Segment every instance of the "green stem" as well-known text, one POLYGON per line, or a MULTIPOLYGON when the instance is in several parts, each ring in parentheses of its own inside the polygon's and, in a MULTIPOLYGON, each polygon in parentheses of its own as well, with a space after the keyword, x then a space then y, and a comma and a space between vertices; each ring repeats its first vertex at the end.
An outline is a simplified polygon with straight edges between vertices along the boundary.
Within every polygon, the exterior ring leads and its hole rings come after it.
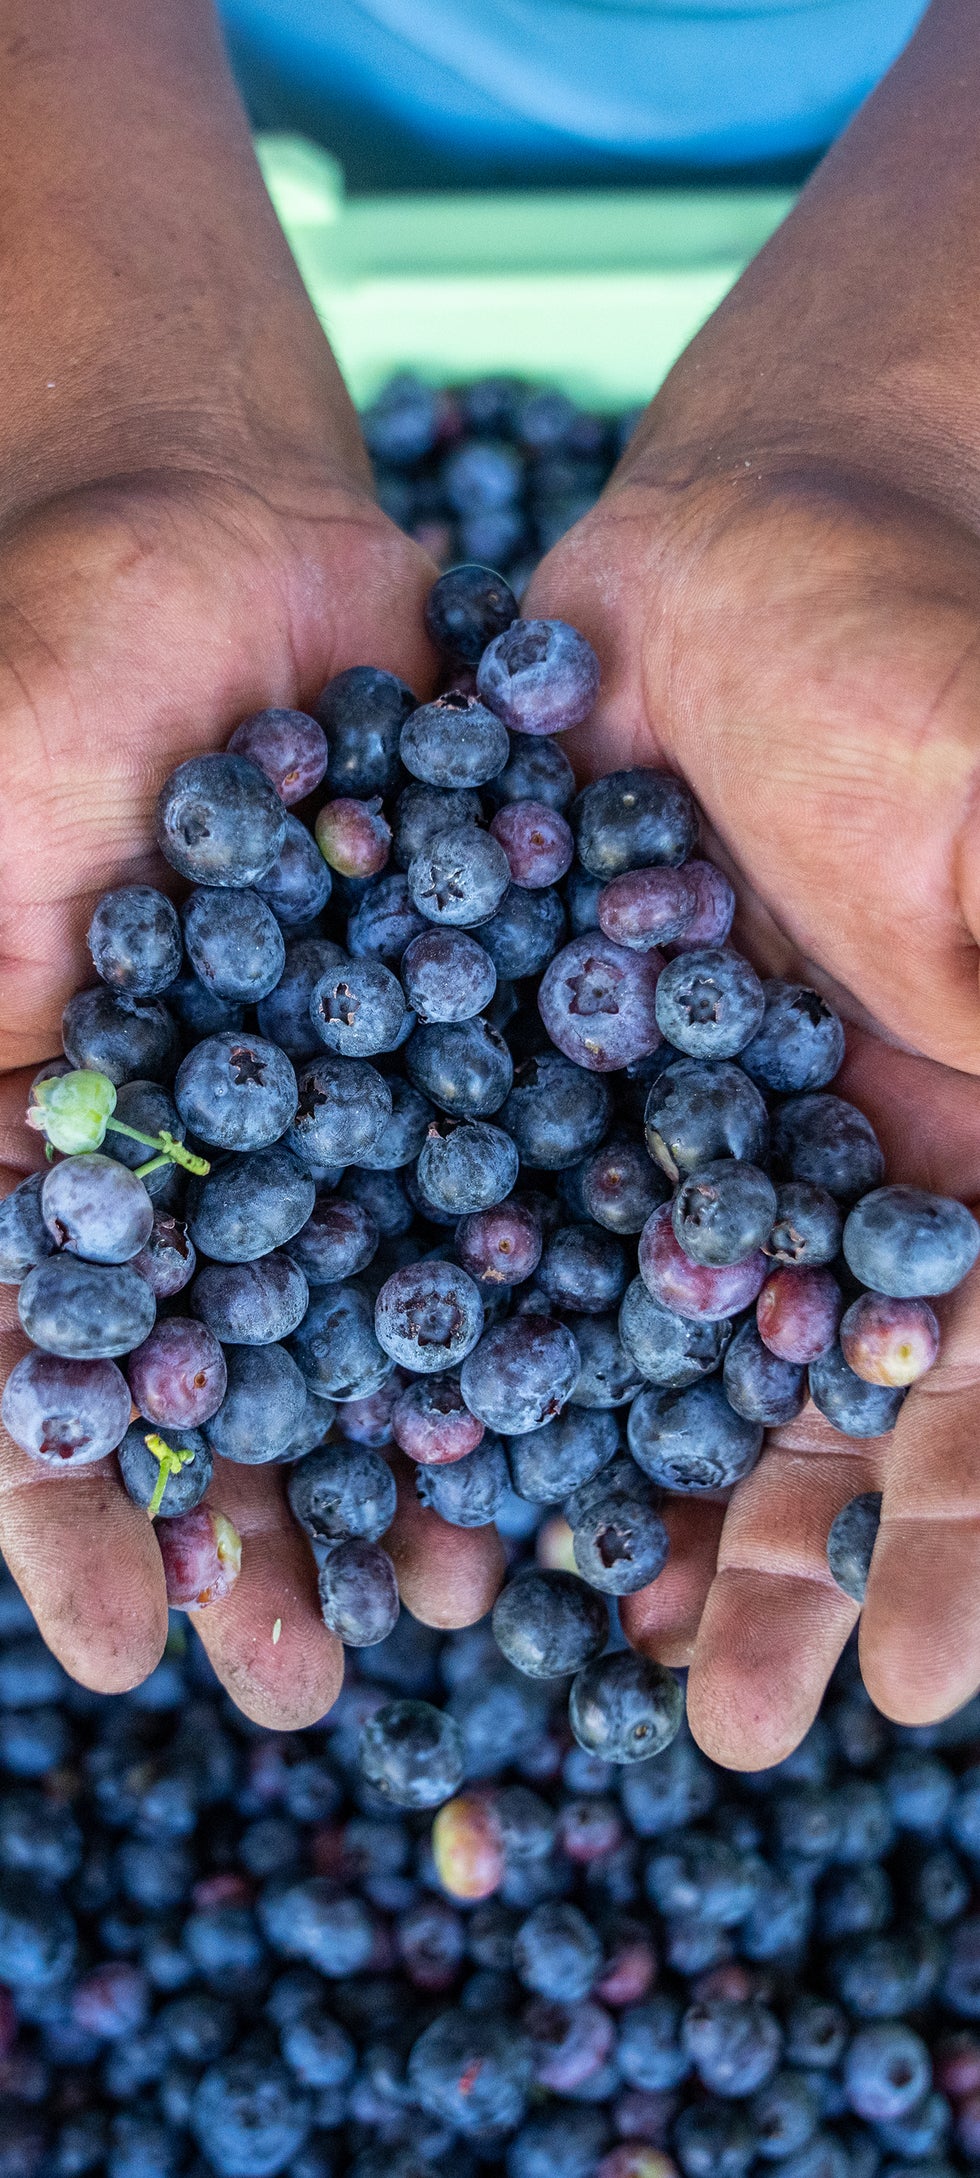
POLYGON ((206 1176, 210 1170, 210 1161, 190 1151, 164 1128, 157 1137, 152 1137, 114 1118, 106 1120, 107 1131, 115 1131, 150 1148, 157 1153, 152 1161, 137 1169, 138 1177, 166 1162, 174 1162, 196 1176, 206 1176))
POLYGON ((189 1448, 174 1449, 169 1446, 163 1438, 156 1434, 145 1436, 144 1442, 159 1464, 157 1479, 151 1499, 147 1508, 149 1519, 154 1520, 159 1512, 170 1476, 179 1472, 185 1466, 192 1463, 195 1457, 193 1449, 189 1448))

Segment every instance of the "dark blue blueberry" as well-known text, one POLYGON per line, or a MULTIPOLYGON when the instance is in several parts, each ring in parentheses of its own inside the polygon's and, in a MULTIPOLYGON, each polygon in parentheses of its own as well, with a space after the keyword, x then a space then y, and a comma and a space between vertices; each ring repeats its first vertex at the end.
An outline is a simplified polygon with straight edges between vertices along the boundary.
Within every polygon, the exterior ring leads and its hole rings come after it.
POLYGON ((519 1156, 511 1137, 500 1128, 479 1120, 461 1124, 441 1119, 431 1125, 417 1161, 416 1173, 421 1198, 435 1209, 458 1216, 488 1209, 502 1202, 510 1193, 518 1178, 519 1156))
POLYGON ((273 1950, 285 1956, 305 1960, 321 1974, 339 1982, 365 1969, 374 1948, 374 1930, 371 1915, 361 1899, 338 1890, 337 1884, 325 1878, 311 1877, 294 1882, 268 1885, 259 1900, 259 1915, 264 1934, 273 1950))
POLYGON ((392 1112, 392 1094, 386 1082, 366 1060, 332 1055, 320 1056, 300 1068, 297 1079, 297 1102, 288 1145, 302 1161, 315 1166, 333 1166, 359 1162, 362 1154, 375 1146, 392 1112))
POLYGON ((673 2144, 684 2178, 744 2178, 756 2154, 756 2137, 748 2115, 740 2110, 709 2102, 691 2104, 680 2113, 674 2128, 673 2144))
POLYGON ((871 1561, 880 1522, 882 1499, 880 1492, 859 1493, 847 1503, 836 1516, 830 1530, 827 1545, 827 1559, 834 1581, 855 1603, 863 1604, 871 1561))
POLYGON ((141 1343, 152 1329, 156 1314, 156 1298, 130 1264, 96 1265, 66 1254, 50 1257, 30 1271, 18 1291, 18 1313, 21 1324, 34 1345, 47 1353, 78 1361, 120 1356, 141 1343))
POLYGON ((285 1245, 304 1227, 313 1210, 316 1197, 313 1179, 289 1149, 282 1143, 244 1156, 217 1160, 207 1178, 191 1180, 187 1198, 187 1223, 194 1245, 201 1253, 221 1263, 249 1263, 285 1245))
POLYGON ((28 1272, 53 1252, 55 1243, 41 1213, 41 1195, 47 1174, 39 1171, 22 1181, 0 1201, 0 1283, 20 1284, 28 1272))
POLYGON ((327 1445, 303 1458, 290 1472, 286 1493, 294 1516, 312 1538, 332 1544, 356 1537, 367 1542, 378 1542, 392 1522, 396 1503, 396 1486, 391 1469, 378 1452, 362 1446, 327 1445))
POLYGON ((372 1306, 367 1295, 358 1285, 336 1285, 315 1295, 304 1320, 289 1344, 309 1389, 316 1395, 343 1400, 366 1398, 387 1382, 394 1364, 375 1336, 372 1306))
POLYGON ((395 975, 379 961, 370 960, 350 961, 329 969, 313 990, 310 1002, 311 1018, 319 1041, 332 1051, 353 1058, 364 1058, 392 1050, 402 1040, 403 1030, 409 1024, 402 987, 395 975))
POLYGON ((674 1182, 721 1158, 733 1158, 750 1164, 765 1165, 769 1141, 768 1115, 761 1094, 742 1069, 728 1062, 707 1063, 686 1058, 672 1062, 655 1080, 647 1101, 644 1118, 646 1141, 651 1155, 674 1182))
POLYGON ((166 896, 150 886, 132 885, 104 894, 97 904, 86 938, 97 973, 112 989, 141 997, 161 994, 180 970, 182 959, 180 923, 173 905, 166 896))
POLYGON ((556 1418, 565 1404, 579 1374, 580 1356, 575 1340, 565 1325, 536 1313, 490 1326, 463 1364, 461 1382, 465 1403, 487 1426, 502 1436, 521 1435, 556 1418))
POLYGON ((437 1259, 407 1266, 393 1273, 380 1290, 375 1311, 375 1331, 380 1344, 395 1363, 421 1374, 455 1367, 476 1347, 483 1326, 484 1310, 478 1287, 460 1267, 437 1259))
POLYGON ((165 783, 157 802, 157 840, 168 861, 186 878, 197 884, 234 888, 251 886, 266 873, 283 846, 287 814, 280 798, 259 768, 238 755, 222 754, 196 757, 178 766, 165 783))
MULTIPOLYGON (((898 2118, 880 2121, 875 2130, 878 2144, 890 2154, 900 2158, 899 2178, 910 2170, 926 2169, 926 2177, 944 2169, 942 2162, 929 2163, 928 2159, 941 2157, 953 2124, 953 2110, 946 2096, 934 2089, 910 2110, 898 2118)), ((895 2178, 895 2166, 891 2165, 891 2178, 895 2178)))
POLYGON ((279 854, 254 890, 272 912, 282 931, 288 934, 314 922, 324 909, 330 897, 332 884, 331 871, 312 836, 301 822, 291 814, 287 816, 284 842, 279 854))
MULTIPOLYGON (((663 2094, 679 2086, 691 2070, 690 2059, 681 2041, 682 2006, 674 1995, 659 1992, 646 2000, 626 2007, 620 2017, 616 2048, 616 2057, 622 2077, 630 2086, 655 2094, 663 2094)), ((624 1786, 644 1772, 630 1770, 624 1774, 624 1786)))
POLYGON ((476 666, 487 644, 517 618, 518 608, 513 594, 503 577, 484 565, 465 564, 453 567, 440 576, 428 594, 425 606, 425 623, 428 634, 442 656, 452 663, 476 666))
POLYGON ((662 1172, 654 1165, 641 1142, 624 1135, 605 1144, 586 1160, 581 1170, 581 1192, 586 1213, 609 1231, 622 1235, 639 1233, 653 1211, 668 1198, 668 1185, 662 1172))
POLYGON ((365 1777, 383 1799, 395 1806, 417 1810, 439 1806, 457 1790, 464 1772, 464 1748, 462 1734, 453 1718, 424 1701, 409 1698, 387 1702, 372 1715, 362 1729, 359 1745, 359 1765, 365 1777))
POLYGON ((520 455, 513 446, 503 441, 479 440, 464 440, 446 459, 441 474, 443 494, 453 508, 465 517, 510 507, 520 496, 523 479, 523 464, 520 455))
POLYGON ((241 1151, 263 1149, 278 1140, 289 1126, 297 1107, 297 1082, 290 1060, 276 1045, 258 1037, 229 1033, 206 1038, 187 1055, 178 1072, 174 1093, 180 1115, 189 1130, 210 1146, 241 1151))
POLYGON ((952 1809, 956 1789, 952 1772, 939 1755, 913 1747, 898 1749, 890 1754, 884 1774, 884 1782, 893 1819, 900 1830, 907 1830, 926 1838, 939 1837, 946 1826, 952 1809))
POLYGON ((579 1315, 575 1321, 574 1330, 580 1363, 579 1373, 569 1395, 570 1404, 590 1410, 606 1410, 629 1404, 642 1388, 643 1379, 619 1338, 617 1319, 613 1313, 600 1316, 579 1315))
POLYGON ((830 1945, 848 1937, 879 1932, 888 1925, 894 1910, 893 1889, 884 1867, 873 1863, 859 1868, 838 1868, 830 1870, 821 1883, 817 1905, 817 1932, 830 1945))
POLYGON ((730 1406, 745 1420, 770 1428, 789 1423, 801 1412, 807 1397, 806 1369, 780 1359, 763 1343, 753 1321, 741 1326, 725 1355, 723 1373, 724 1392, 730 1406))
POLYGON ((282 2026, 280 2037, 282 2055, 294 2076, 305 2087, 315 2089, 345 2087, 356 2071, 357 2053, 355 2044, 340 2023, 314 2002, 282 2026))
POLYGON ((331 1546, 320 1564, 318 1586, 322 1616, 327 1627, 349 1647, 368 1647, 384 1639, 396 1624, 400 1607, 394 1565, 380 1545, 355 1538, 331 1546))
POLYGON ((327 734, 329 754, 325 781, 334 795, 361 797, 388 792, 398 776, 398 746, 402 725, 418 702, 408 686, 391 673, 369 666, 356 666, 336 675, 322 690, 315 706, 316 716, 327 734))
POLYGON ((294 1432, 277 1457, 276 1464, 291 1465, 311 1451, 321 1447, 335 1420, 336 1408, 333 1400, 317 1397, 308 1391, 305 1407, 294 1432))
POLYGON ((661 1845, 646 1863, 646 1890, 651 1901, 668 1920, 684 1918, 719 1928, 737 1927, 746 1920, 755 1902, 762 1868, 757 1861, 723 1839, 704 1832, 693 1831, 661 1845))
POLYGON ((743 1051, 742 1063, 753 1078, 780 1094, 818 1090, 831 1081, 843 1062, 845 1043, 843 1026, 837 1014, 817 992, 803 985, 770 978, 763 983, 765 1010, 758 1030, 743 1051))
MULTIPOLYGON (((416 858, 426 854, 443 831, 463 831, 466 836, 483 822, 484 812, 479 791, 472 789, 440 789, 418 782, 406 786, 397 797, 394 812, 393 858, 401 870, 408 872, 416 858)), ((402 942, 402 951, 407 940, 431 920, 415 906, 406 877, 403 896, 406 909, 413 919, 402 942)))
POLYGON ((239 1463, 259 1466, 275 1459, 290 1442, 306 1407, 306 1387, 299 1367, 283 1346, 276 1344, 232 1347, 227 1354, 228 1383, 224 1399, 206 1426, 206 1437, 213 1453, 239 1463))
MULTIPOLYGON (((213 1464, 211 1451, 200 1431, 184 1429, 165 1433, 165 1440, 173 1451, 190 1451, 194 1456, 177 1470, 170 1468, 158 1510, 162 1518, 173 1517, 193 1509, 203 1498, 211 1478, 213 1464)), ((148 1422, 131 1423, 117 1451, 121 1477, 128 1496, 137 1504, 145 1508, 150 1504, 158 1484, 161 1462, 147 1446, 147 1435, 159 1436, 148 1422)))
POLYGON ((931 2065, 928 2049, 919 2035, 902 2022, 895 2021, 866 2026, 855 2035, 843 2059, 844 2082, 851 2110, 868 2122, 885 2122, 901 2117, 915 2107, 930 2089, 931 2065))
POLYGON ((61 1900, 39 1891, 35 1881, 24 1875, 10 1873, 0 1877, 0 1980, 16 1994, 48 1989, 64 1981, 71 1972, 76 1954, 76 1932, 74 1920, 61 1900))
POLYGON ((937 1933, 921 1924, 904 1932, 850 1939, 832 1952, 829 1962, 832 1983, 848 2010, 861 2019, 892 2019, 917 2012, 933 1999, 944 1965, 946 1950, 937 1933))
POLYGON ((710 1998, 691 2006, 682 2019, 682 2042, 704 2087, 712 2094, 730 2099, 743 2099, 755 2094, 776 2072, 782 2051, 782 2033, 774 2013, 758 1999, 710 1998))
POLYGON ((828 1093, 814 1093, 791 1098, 776 1109, 773 1121, 772 1146, 773 1167, 779 1178, 807 1181, 822 1188, 841 1201, 850 1202, 880 1185, 884 1169, 883 1154, 872 1126, 863 1113, 847 1101, 828 1093))
POLYGON ((753 1906, 739 1928, 739 1948, 744 1957, 753 1961, 784 1961, 794 1966, 810 1939, 814 1918, 812 1893, 808 1879, 794 1874, 782 1875, 768 1867, 759 1877, 753 1906))
POLYGON ((323 976, 345 964, 345 955, 341 947, 326 939, 306 937, 294 939, 286 945, 283 972, 276 986, 259 1005, 258 1020, 263 1035, 283 1050, 296 1063, 318 1054, 321 1046, 310 1012, 313 991, 323 976))
POLYGON ((631 1828, 639 1838, 658 1836, 689 1826, 711 1811, 718 1795, 717 1774, 688 1737, 680 1736, 650 1765, 641 1765, 622 1773, 620 1797, 631 1828))
POLYGON ((619 1312, 619 1334, 625 1349, 644 1378, 659 1386, 683 1388, 714 1372, 724 1356, 732 1331, 730 1319, 711 1321, 680 1318, 653 1299, 641 1278, 635 1278, 628 1286, 619 1312))
POLYGON ((523 1986, 550 2000, 575 2003, 588 1995, 599 1976, 603 1960, 602 1946, 596 1931, 578 1907, 569 1904, 543 1904, 537 1907, 520 1926, 514 1940, 514 1966, 523 1986))
POLYGON ((775 1219, 763 1249, 777 1264, 818 1266, 832 1262, 839 1250, 843 1223, 840 1209, 831 1194, 807 1181, 787 1181, 776 1188, 777 1204, 775 1219))
POLYGON ((688 1495, 729 1487, 744 1477, 756 1463, 762 1443, 762 1426, 746 1420, 730 1407, 718 1380, 709 1380, 682 1388, 653 1387, 640 1393, 629 1411, 628 1436, 631 1452, 645 1473, 661 1487, 688 1495))
POLYGON ((164 994, 170 1011, 177 1019, 189 1039, 200 1039, 227 1031, 241 1031, 245 1013, 244 1005, 219 999, 203 985, 192 969, 186 967, 169 984, 164 994))
POLYGON ((487 646, 477 670, 477 693, 512 731, 532 735, 548 735, 582 724, 594 708, 599 686, 599 661, 586 638, 561 620, 515 620, 487 646))
POLYGON ((677 1734, 683 1714, 684 1696, 678 1681, 663 1667, 629 1651, 614 1651, 590 1663, 574 1678, 569 1701, 569 1718, 575 1738, 584 1749, 614 1763, 641 1762, 663 1750, 677 1734))
POLYGON ((230 2056, 204 2072, 195 2093, 191 2111, 191 2130, 218 2178, 274 2178, 306 2141, 312 2119, 311 2101, 283 2064, 263 2055, 230 2056))
POLYGON ((28 1874, 43 1889, 56 1888, 76 1875, 82 1858, 82 1835, 70 1807, 52 1800, 35 1788, 6 1789, 0 1811, 0 1867, 7 1871, 28 1874))
POLYGON ((795 1997, 790 2006, 786 2021, 785 2054, 788 2062, 809 2072, 835 2069, 838 2065, 847 2041, 848 2031, 846 2019, 838 2006, 824 1997, 804 1992, 795 1997))
POLYGON ((706 1060, 731 1059, 741 1052, 756 1033, 764 1012, 763 988, 752 967, 734 952, 713 946, 683 952, 662 970, 656 988, 656 1017, 663 1036, 678 1049, 695 1058, 706 1060))
POLYGON ((574 803, 571 817, 580 860, 589 874, 605 883, 625 871, 650 866, 679 866, 689 857, 697 841, 698 823, 695 805, 683 782, 671 774, 643 768, 615 772, 585 788, 574 803))
POLYGON ((414 1162, 424 1143, 428 1127, 434 1116, 433 1107, 421 1093, 399 1075, 390 1075, 387 1081, 392 1100, 392 1109, 381 1131, 372 1144, 360 1153, 360 1165, 369 1172, 392 1173, 414 1162))
POLYGON ((380 1229, 369 1211, 359 1202, 326 1193, 318 1196, 308 1219, 291 1239, 288 1254, 311 1286, 329 1285, 348 1279, 367 1267, 376 1254, 380 1229))
POLYGON ((76 993, 67 1003, 62 1018, 62 1037, 65 1054, 73 1068, 103 1073, 116 1085, 137 1079, 169 1080, 173 1075, 177 1054, 176 1031, 172 1015, 160 997, 140 998, 101 987, 76 993))
POLYGON ((480 1444, 463 1458, 446 1465, 422 1465, 416 1471, 416 1492, 421 1503, 435 1512, 450 1526, 462 1528, 483 1527, 492 1521, 509 1486, 508 1468, 503 1448, 496 1437, 485 1435, 480 1444))
POLYGON ((415 710, 402 729, 399 756, 408 773, 423 783, 443 789, 479 788, 497 775, 508 761, 509 737, 499 718, 472 697, 452 691, 415 710))
MULTIPOLYGON (((340 1186, 343 1198, 361 1206, 376 1225, 383 1241, 389 1244, 408 1233, 413 1223, 413 1207, 406 1195, 402 1172, 353 1166, 347 1171, 340 1186)), ((378 1274, 381 1264, 380 1255, 374 1262, 374 1275, 378 1274)))
POLYGON ((980 1918, 973 1914, 965 1918, 952 1933, 942 1983, 943 2004, 959 2018, 974 2020, 980 2019, 980 1918))
POLYGON ((407 2077, 417 2103, 463 2136, 510 2132, 522 2122, 531 2081, 531 2054, 515 2026, 500 2017, 478 2016, 461 2010, 444 2012, 425 2028, 411 2050, 407 2077))
POLYGON ((539 976, 554 957, 566 935, 566 918, 558 892, 550 888, 531 890, 522 885, 510 884, 495 913, 480 928, 480 943, 490 956, 499 977, 512 981, 539 976))
POLYGON ((564 2101, 535 2113, 509 2144, 506 2162, 507 2178, 593 2178, 608 2133, 602 2112, 564 2101))
POLYGON ((561 1416, 527 1435, 510 1435, 507 1448, 511 1477, 518 1495, 534 1504, 558 1504, 604 1469, 615 1454, 618 1442, 618 1425, 609 1411, 589 1411, 568 1407, 561 1416))
POLYGON ((606 1083, 557 1054, 549 1052, 527 1061, 519 1070, 502 1112, 502 1122, 514 1138, 523 1164, 548 1170, 568 1170, 601 1141, 609 1120, 610 1100, 606 1083))
POLYGON ((844 1358, 837 1343, 808 1368, 809 1394, 818 1409, 836 1430, 851 1437, 878 1437, 894 1429, 906 1391, 868 1384, 851 1370, 844 1358))
POLYGON ((492 1116, 506 1102, 513 1083, 513 1060, 504 1038, 479 1017, 460 1022, 424 1025, 416 1029, 405 1048, 405 1066, 414 1087, 452 1117, 479 1118, 492 1116))
POLYGON ((486 922, 497 910, 510 884, 510 871, 504 850, 491 834, 472 824, 452 826, 437 833, 428 847, 415 855, 408 869, 408 892, 417 910, 430 922, 468 929, 486 922))
POLYGON ((776 1192, 770 1180, 757 1166, 733 1159, 711 1161, 683 1179, 673 1200, 672 1221, 675 1237, 692 1261, 713 1267, 737 1264, 763 1246, 771 1230, 776 1211, 776 1192))
POLYGON ((422 1022, 464 1021, 483 1011, 494 995, 498 973, 486 948, 465 932, 429 926, 407 945, 398 972, 409 1004, 422 1022))
POLYGON ((961 1202, 906 1186, 888 1186, 866 1195, 851 1211, 844 1226, 843 1247, 846 1260, 857 1278, 874 1291, 901 1299, 948 1292, 958 1285, 971 1269, 980 1250, 980 1226, 961 1202))
POLYGON ((553 739, 517 734, 511 738, 509 759, 492 781, 492 798, 500 806, 516 802, 537 801, 563 814, 569 806, 575 793, 574 772, 565 753, 553 739))
POLYGON ((600 1315, 617 1304, 622 1294, 626 1277, 625 1252, 614 1236, 592 1223, 560 1227, 546 1242, 537 1274, 538 1282, 556 1309, 600 1315))
POLYGON ((584 1582, 571 1573, 532 1567, 521 1572, 504 1587, 493 1609, 493 1632, 499 1648, 513 1666, 533 1678, 566 1677, 603 1653, 608 1637, 608 1618, 605 1606, 584 1582))
POLYGON ((256 1261, 229 1265, 211 1264, 200 1270, 190 1291, 190 1308, 223 1344, 254 1346, 286 1339, 300 1324, 310 1301, 306 1277, 291 1257, 274 1251, 256 1261))
POLYGON ((615 1477, 603 1493, 601 1473, 592 1487, 587 1508, 582 1511, 573 1526, 573 1553, 579 1571, 592 1588, 613 1595, 632 1594, 650 1584, 662 1571, 669 1554, 669 1536, 648 1488, 630 1491, 616 1486, 615 1477))
POLYGON ((285 945, 280 927, 271 909, 255 890, 222 891, 215 888, 195 888, 182 908, 184 937, 189 959, 201 982, 220 999, 254 1004, 266 997, 280 980, 285 960, 285 945))

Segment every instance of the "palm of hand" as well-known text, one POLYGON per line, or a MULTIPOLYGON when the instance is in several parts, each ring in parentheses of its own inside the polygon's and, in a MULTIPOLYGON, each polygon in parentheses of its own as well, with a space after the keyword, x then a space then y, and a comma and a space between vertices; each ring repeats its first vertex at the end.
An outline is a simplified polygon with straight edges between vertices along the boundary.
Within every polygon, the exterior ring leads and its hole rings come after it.
MULTIPOLYGON (((974 542, 924 509, 875 502, 859 489, 800 482, 767 494, 753 480, 675 492, 643 479, 642 456, 591 517, 550 555, 524 610, 561 616, 589 632, 604 662, 603 699, 576 752, 585 772, 660 761, 686 775, 709 820, 709 844, 739 887, 737 937, 763 970, 818 980, 852 1021, 841 1088, 869 1113, 882 1138, 890 1176, 977 1201, 980 1183, 978 979, 977 789, 980 779, 980 555, 974 542)), ((826 1571, 825 1538, 838 1507, 859 1490, 883 1490, 883 1523, 862 1621, 862 1664, 870 1693, 887 1712, 913 1723, 945 1714, 980 1682, 980 1459, 976 1450, 980 1364, 980 1276, 939 1308, 945 1336, 940 1363, 907 1400, 894 1436, 861 1444, 836 1435, 812 1409, 770 1438, 758 1467, 725 1509, 677 1500, 672 1512, 672 1559, 660 1582, 624 1607, 624 1625, 639 1647, 691 1667, 687 1700, 694 1730, 710 1753, 738 1767, 780 1760, 806 1730, 856 1613, 826 1571)))
MULTIPOLYGON (((161 782, 175 763, 199 749, 220 747, 236 719, 265 704, 309 702, 329 675, 354 662, 385 664, 421 689, 431 674, 420 607, 433 570, 364 498, 308 471, 286 511, 265 491, 203 480, 159 479, 135 489, 105 488, 32 518, 0 551, 0 719, 5 781, 0 820, 0 1121, 7 1186, 36 1164, 38 1143, 22 1125, 31 1076, 58 1048, 64 999, 92 975, 83 939, 96 896, 111 884, 169 879, 152 846, 152 807, 161 782)), ((5 1439, 0 1446, 0 1543, 51 1645, 79 1678, 107 1692, 137 1683, 158 1660, 168 1632, 162 1569, 153 1533, 105 1462, 64 1482, 48 1477, 5 1439)), ((275 1470, 219 1465, 211 1495, 246 1537, 243 1575, 233 1595, 200 1621, 215 1667, 241 1705, 264 1722, 304 1724, 328 1709, 341 1679, 342 1652, 320 1621, 306 1544, 285 1512, 275 1470)), ((406 1496, 391 1542, 404 1593, 418 1614, 457 1624, 487 1608, 499 1574, 495 1549, 485 1536, 458 1537, 406 1496)), ((1 1374, 23 1349, 11 1288, 3 1288, 1 1374)))

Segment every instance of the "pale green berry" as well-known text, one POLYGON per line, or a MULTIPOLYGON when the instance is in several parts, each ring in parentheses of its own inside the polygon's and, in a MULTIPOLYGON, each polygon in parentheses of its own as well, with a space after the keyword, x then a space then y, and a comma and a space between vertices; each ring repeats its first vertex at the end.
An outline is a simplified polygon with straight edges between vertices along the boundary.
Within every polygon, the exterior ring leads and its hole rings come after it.
POLYGON ((108 1123, 116 1104, 116 1088, 106 1076, 95 1071, 77 1070, 63 1076, 40 1081, 34 1085, 27 1120, 28 1125, 42 1133, 53 1148, 70 1155, 99 1149, 104 1140, 108 1123))

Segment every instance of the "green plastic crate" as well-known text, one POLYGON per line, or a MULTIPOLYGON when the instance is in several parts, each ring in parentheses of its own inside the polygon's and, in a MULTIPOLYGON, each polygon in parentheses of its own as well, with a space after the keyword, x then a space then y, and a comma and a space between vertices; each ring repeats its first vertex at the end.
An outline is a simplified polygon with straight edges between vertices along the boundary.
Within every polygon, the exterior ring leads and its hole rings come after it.
POLYGON ((315 306, 356 401, 368 402, 392 371, 408 368, 439 384, 499 371, 557 385, 585 404, 617 410, 644 401, 793 203, 787 191, 721 189, 346 197, 338 164, 302 139, 266 135, 257 144, 265 180, 315 306))

